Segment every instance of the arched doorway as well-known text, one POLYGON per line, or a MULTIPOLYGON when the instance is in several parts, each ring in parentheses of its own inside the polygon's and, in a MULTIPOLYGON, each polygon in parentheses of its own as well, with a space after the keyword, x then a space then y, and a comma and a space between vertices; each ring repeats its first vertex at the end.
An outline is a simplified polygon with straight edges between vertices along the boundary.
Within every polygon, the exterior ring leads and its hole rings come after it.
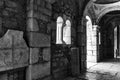
POLYGON ((118 50, 118 54, 120 50, 119 49, 119 45, 117 45, 117 49, 116 50, 115 47, 116 45, 115 44, 116 39, 117 41, 116 43, 119 44, 119 15, 118 16, 120 9, 120 1, 113 2, 113 3, 111 2, 107 4, 108 3, 102 4, 104 3, 100 3, 100 4, 93 1, 90 1, 86 7, 86 9, 85 9, 82 21, 82 25, 86 26, 87 43, 86 47, 87 45, 87 56, 86 54, 87 59, 87 63, 97 63, 97 62, 105 60, 105 59, 114 58, 116 51, 117 50, 118 50), (93 35, 91 37, 88 35, 89 33, 93 35), (117 32, 115 31, 116 25, 117 27, 117 32), (92 27, 90 28, 92 29, 88 30, 90 26, 92 27), (85 17, 89 16, 89 19, 85 17), (117 37, 115 40, 115 34, 117 37), (87 24, 89 21, 89 25, 87 24), (90 48, 92 49, 88 49, 88 47, 90 48), (104 23, 103 21, 104 18, 104 23), (103 24, 105 25, 100 25, 103 24), (91 40, 91 45, 90 43, 91 40), (117 17, 116 15, 117 13, 117 17), (114 33, 116 32, 116 34, 114 33), (105 19, 106 18, 108 19, 105 19))

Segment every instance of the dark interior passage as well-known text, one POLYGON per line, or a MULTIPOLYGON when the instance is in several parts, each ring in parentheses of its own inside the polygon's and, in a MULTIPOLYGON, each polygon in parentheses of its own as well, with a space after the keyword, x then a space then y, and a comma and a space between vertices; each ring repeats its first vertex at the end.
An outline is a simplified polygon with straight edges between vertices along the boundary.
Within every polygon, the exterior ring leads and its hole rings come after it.
POLYGON ((120 44, 119 39, 120 41, 119 35, 120 37, 119 29, 120 31, 119 25, 120 17, 119 13, 120 13, 119 11, 116 11, 108 13, 102 17, 99 23, 100 28, 99 31, 101 34, 100 38, 101 44, 98 45, 99 49, 98 47, 99 51, 99 61, 103 61, 107 59, 109 59, 118 58, 118 57, 120 54, 120 46, 119 46, 120 44))

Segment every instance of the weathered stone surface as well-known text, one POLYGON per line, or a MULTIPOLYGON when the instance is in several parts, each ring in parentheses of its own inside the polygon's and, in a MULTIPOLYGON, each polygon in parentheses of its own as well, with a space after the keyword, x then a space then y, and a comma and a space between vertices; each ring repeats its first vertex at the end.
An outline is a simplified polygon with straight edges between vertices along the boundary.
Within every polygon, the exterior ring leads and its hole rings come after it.
POLYGON ((16 0, 18 1, 10 0, 4 0, 6 1, 3 0, 0 1, 0 4, 4 5, 1 7, 0 8, 1 12, 1 16, 3 16, 3 26, 10 29, 14 29, 21 30, 22 27, 22 30, 26 30, 23 28, 25 25, 26 20, 25 22, 26 19, 24 18, 26 17, 26 13, 24 3, 25 5, 25 0, 16 0), (2 1, 5 1, 2 3, 1 1, 2 1))
POLYGON ((33 64, 38 62, 39 60, 39 48, 30 48, 30 64, 33 64))
POLYGON ((38 33, 30 32, 26 34, 29 36, 27 36, 29 40, 29 46, 32 47, 49 47, 50 45, 50 36, 42 33, 38 33))
POLYGON ((0 80, 8 80, 8 75, 6 74, 0 74, 0 80))
POLYGON ((7 32, 13 36, 13 47, 16 48, 27 48, 27 45, 24 39, 23 38, 23 31, 21 31, 9 30, 11 31, 7 32))
POLYGON ((28 49, 15 49, 13 52, 14 59, 13 57, 14 62, 14 66, 20 67, 18 66, 25 66, 23 65, 30 63, 28 62, 29 58, 29 53, 28 49))
MULTIPOLYGON (((11 18, 10 20, 9 18, 7 19, 3 22, 4 27, 11 29, 15 28, 14 29, 17 27, 18 27, 18 25, 16 21, 18 21, 14 18, 11 18)), ((4 14, 3 12, 4 16, 9 15, 9 13, 8 15, 6 11, 4 14)))
POLYGON ((0 65, 1 67, 6 66, 11 66, 12 64, 12 50, 8 49, 10 50, 0 50, 0 65))
POLYGON ((29 10, 27 13, 27 17, 30 18, 34 17, 33 16, 33 10, 29 10))
POLYGON ((48 2, 46 2, 46 5, 45 5, 47 9, 51 9, 50 10, 52 9, 52 5, 48 2))
POLYGON ((43 79, 41 80, 52 80, 52 76, 48 76, 43 79))
POLYGON ((49 16, 36 12, 34 12, 33 15, 33 17, 47 22, 49 21, 49 16))
POLYGON ((1 38, 0 39, 0 48, 12 48, 12 38, 9 33, 9 31, 1 38))
POLYGON ((35 1, 38 2, 36 4, 42 7, 46 6, 45 5, 45 1, 43 0, 39 0, 35 1))
POLYGON ((39 11, 49 16, 51 16, 52 13, 51 10, 45 8, 39 7, 38 6, 38 11, 39 11))
POLYGON ((17 4, 15 2, 8 0, 6 2, 6 5, 9 7, 17 7, 17 4))
POLYGON ((0 53, 0 71, 3 71, 13 69, 13 67, 16 68, 23 67, 29 63, 28 60, 29 60, 28 55, 29 55, 29 51, 27 46, 23 38, 23 32, 21 31, 12 30, 8 30, 5 35, 1 38, 0 39, 0 50, 1 48, 0 53))
POLYGON ((50 48, 44 48, 43 51, 43 60, 48 61, 50 61, 50 48))
POLYGON ((27 31, 39 31, 39 28, 37 20, 33 18, 29 18, 27 22, 27 31))
POLYGON ((14 46, 14 48, 27 48, 27 46, 25 40, 23 38, 23 32, 22 31, 8 30, 5 35, 1 38, 0 39, 0 48, 12 48, 14 46), (13 43, 13 46, 12 45, 13 43))
POLYGON ((35 79, 49 75, 50 75, 50 62, 48 63, 42 64, 34 65, 32 69, 32 73, 34 74, 30 75, 34 78, 32 79, 35 79))
POLYGON ((48 63, 42 64, 30 65, 27 69, 27 80, 35 80, 46 76, 50 75, 50 62, 48 63))

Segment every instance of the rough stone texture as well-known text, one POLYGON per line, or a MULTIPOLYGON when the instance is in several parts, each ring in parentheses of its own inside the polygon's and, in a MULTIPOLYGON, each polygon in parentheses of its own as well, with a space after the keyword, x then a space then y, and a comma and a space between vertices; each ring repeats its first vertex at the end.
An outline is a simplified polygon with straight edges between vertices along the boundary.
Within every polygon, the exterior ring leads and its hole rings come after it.
POLYGON ((37 20, 33 18, 29 18, 31 19, 28 19, 27 24, 29 27, 27 27, 27 31, 39 31, 39 28, 37 20))
MULTIPOLYGON (((27 31, 34 31, 43 32, 43 30, 42 30, 43 28, 42 29, 40 28, 41 26, 44 27, 46 27, 40 24, 44 22, 46 25, 48 21, 49 23, 50 19, 51 15, 52 15, 51 4, 43 0, 34 0, 32 3, 32 1, 28 3, 29 5, 27 15, 28 13, 27 20, 27 25, 28 23, 27 27, 27 31)), ((48 31, 46 30, 44 30, 44 31, 48 31)))
POLYGON ((39 48, 30 48, 30 64, 33 64, 38 62, 39 60, 39 48))
POLYGON ((37 33, 29 32, 30 33, 26 33, 28 34, 29 42, 30 47, 50 47, 50 36, 46 34, 41 33, 37 33))
POLYGON ((20 31, 11 30, 11 32, 10 30, 8 34, 11 34, 13 38, 13 47, 16 48, 26 48, 24 49, 28 48, 24 39, 23 38, 23 33, 24 32, 20 31))
POLYGON ((27 32, 26 37, 28 41, 28 44, 30 48, 30 61, 29 61, 31 65, 30 64, 28 68, 27 69, 27 74, 26 72, 27 78, 26 76, 27 80, 32 80, 43 79, 43 77, 50 75, 50 47, 49 49, 50 45, 50 35, 46 32, 48 31, 47 28, 47 24, 49 23, 51 15, 52 15, 52 11, 51 7, 52 8, 51 4, 47 2, 44 0, 30 0, 28 1, 27 14, 27 26, 26 30, 27 32))
POLYGON ((28 76, 26 77, 28 77, 27 80, 34 80, 47 76, 51 75, 50 74, 50 62, 42 64, 40 64, 30 65, 27 70, 28 75, 27 73, 28 76))
POLYGON ((16 67, 16 64, 18 68, 19 66, 22 67, 24 65, 28 64, 28 59, 29 61, 28 55, 29 57, 28 53, 28 49, 15 49, 13 52, 13 57, 14 55, 13 61, 14 59, 14 64, 16 67))
POLYGON ((12 46, 12 38, 13 37, 9 36, 8 32, 1 38, 0 39, 0 48, 11 48, 12 46))
POLYGON ((8 0, 4 1, 4 7, 1 8, 4 8, 0 11, 2 11, 3 21, 3 26, 10 29, 25 30, 25 21, 26 23, 25 19, 25 15, 26 15, 24 7, 25 7, 24 4, 25 4, 25 0, 21 0, 15 1, 11 0, 8 0))
POLYGON ((27 65, 28 65, 28 59, 29 61, 28 54, 28 48, 23 38, 23 32, 21 31, 12 30, 8 30, 5 35, 1 38, 0 39, 0 45, 1 43, 0 51, 1 55, 0 53, 0 67, 3 67, 3 69, 1 68, 0 70, 5 71, 3 70, 11 69, 15 67, 16 68, 23 67, 27 65))
POLYGON ((11 66, 12 64, 12 57, 13 59, 12 54, 12 50, 8 49, 10 50, 0 50, 0 67, 7 66, 11 66))
MULTIPOLYGON (((26 0, 4 0, 4 7, 2 0, 0 0, 0 10, 1 10, 0 15, 1 16, 3 17, 2 22, 1 28, 3 26, 7 28, 27 31, 27 37, 24 37, 27 39, 29 47, 30 47, 30 64, 32 64, 28 68, 28 74, 27 74, 29 79, 26 80, 29 80, 36 79, 44 77, 48 75, 50 75, 50 62, 37 63, 39 58, 37 57, 43 57, 43 60, 48 61, 50 61, 50 48, 51 44, 50 39, 50 32, 48 35, 47 31, 48 31, 47 25, 50 21, 52 15, 53 18, 54 13, 58 13, 56 17, 61 14, 67 15, 68 16, 66 17, 71 19, 74 26, 71 27, 75 27, 76 30, 76 25, 74 25, 76 18, 75 14, 78 14, 75 12, 76 8, 74 2, 74 0, 70 0, 68 3, 68 0, 64 0, 56 2, 57 4, 57 6, 52 6, 51 4, 55 2, 57 0, 27 0, 27 12, 26 11, 26 6, 25 4, 26 0), (41 49, 42 54, 38 54, 39 52, 38 48, 41 49), (53 7, 57 9, 56 10, 52 10, 53 7), (27 26, 25 25, 26 23, 27 21, 27 26), (26 13, 27 13, 27 17, 26 18, 26 13), (2 9, 1 8, 1 6, 3 6, 2 9), (34 62, 35 63, 37 64, 34 65, 34 62)), ((12 53, 8 52, 10 54, 9 58, 7 58, 7 61, 11 61, 8 59, 11 59, 13 60, 12 64, 14 64, 14 68, 24 67, 23 64, 27 64, 29 62, 28 59, 29 51, 28 53, 28 48, 23 37, 23 33, 20 31, 15 32, 17 31, 12 30, 10 33, 7 32, 4 37, 0 39, 0 49, 9 47, 11 52, 12 53), (10 57, 11 55, 12 57, 12 58, 10 57)), ((54 56, 55 58, 56 68, 61 72, 56 75, 58 77, 59 77, 67 75, 68 62, 69 56, 63 55, 68 53, 68 51, 70 48, 65 50, 64 47, 54 50, 59 52, 54 52, 59 54, 54 56)), ((75 32, 76 31, 72 31, 74 35, 72 36, 76 37, 75 32)), ((56 22, 56 18, 52 20, 56 22)), ((53 36, 55 42, 55 34, 53 36)), ((71 42, 75 42, 76 41, 75 39, 71 42)), ((86 41, 83 39, 82 39, 82 40, 86 41)), ((13 77, 13 76, 14 75, 10 76, 13 77)), ((83 52, 82 55, 84 52, 83 50, 83 52)), ((54 31, 55 32, 55 28, 54 31)))
POLYGON ((50 51, 51 53, 50 48, 44 48, 43 51, 43 60, 48 61, 50 61, 50 51))

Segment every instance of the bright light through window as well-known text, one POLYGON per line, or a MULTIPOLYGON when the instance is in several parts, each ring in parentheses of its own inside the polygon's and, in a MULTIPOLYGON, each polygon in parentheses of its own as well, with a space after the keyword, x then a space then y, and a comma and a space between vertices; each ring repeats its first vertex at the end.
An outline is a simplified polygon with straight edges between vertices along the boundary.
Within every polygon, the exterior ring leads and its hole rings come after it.
POLYGON ((66 25, 63 29, 63 41, 67 44, 71 44, 71 24, 70 20, 66 20, 66 25))
POLYGON ((64 21, 62 17, 58 17, 57 20, 57 25, 56 38, 56 44, 64 44, 62 43, 67 44, 71 44, 71 24, 70 20, 66 20, 65 22, 65 26, 63 26, 64 21))
POLYGON ((63 18, 62 17, 58 17, 57 20, 57 25, 56 38, 56 44, 62 44, 63 43, 62 40, 62 30, 63 22, 63 18))

